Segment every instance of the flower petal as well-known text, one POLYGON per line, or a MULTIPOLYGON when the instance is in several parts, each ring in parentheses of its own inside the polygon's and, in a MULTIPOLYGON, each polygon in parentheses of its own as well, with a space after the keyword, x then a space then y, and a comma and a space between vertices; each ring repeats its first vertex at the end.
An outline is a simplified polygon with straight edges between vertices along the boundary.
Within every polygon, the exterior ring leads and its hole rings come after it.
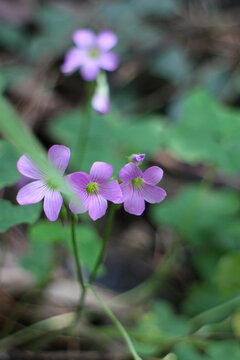
POLYGON ((56 221, 57 219, 62 206, 63 200, 61 195, 60 192, 51 190, 48 190, 45 196, 44 201, 44 211, 47 217, 50 221, 56 221))
POLYGON ((143 177, 144 181, 149 184, 151 185, 155 185, 161 181, 163 175, 163 171, 160 167, 156 166, 154 166, 149 168, 144 172, 143 177))
POLYGON ((88 196, 87 194, 84 196, 77 196, 72 199, 69 204, 69 207, 72 212, 76 214, 83 213, 87 211, 88 209, 88 196))
POLYGON ((95 80, 99 72, 99 66, 98 62, 94 61, 89 61, 88 59, 88 62, 83 65, 80 71, 80 72, 82 76, 85 81, 91 81, 95 80))
POLYGON ((145 202, 142 194, 140 189, 132 188, 129 197, 125 200, 124 204, 124 208, 126 212, 139 216, 144 212, 145 208, 145 202))
POLYGON ((138 177, 142 177, 143 175, 142 171, 136 165, 132 163, 128 163, 121 169, 119 173, 119 177, 121 181, 126 181, 128 182, 138 177))
POLYGON ((17 202, 21 205, 25 205, 37 203, 41 201, 45 195, 47 191, 47 187, 46 186, 41 180, 37 180, 30 183, 26 185, 20 189, 17 195, 17 202))
POLYGON ((17 168, 20 173, 25 176, 32 179, 40 179, 42 178, 42 174, 41 172, 28 156, 24 155, 20 157, 17 163, 17 168))
POLYGON ((143 196, 146 201, 153 204, 154 203, 158 203, 162 201, 167 195, 166 191, 163 189, 159 187, 151 185, 145 184, 144 185, 142 191, 143 196))
POLYGON ((94 46, 96 43, 96 36, 93 31, 86 29, 82 29, 74 32, 72 37, 75 44, 80 48, 86 49, 87 48, 94 46))
POLYGON ((101 54, 99 60, 99 66, 103 69, 109 71, 115 71, 119 65, 120 59, 119 61, 119 56, 115 53, 111 52, 109 53, 101 54))
POLYGON ((125 183, 121 183, 120 186, 120 187, 122 191, 122 200, 123 202, 126 201, 127 198, 131 195, 132 187, 130 182, 123 182, 125 183))
POLYGON ((69 185, 73 190, 76 194, 81 195, 85 193, 86 193, 86 187, 90 181, 89 175, 87 173, 83 172, 76 172, 67 176, 67 180, 69 185))
POLYGON ((108 113, 110 110, 111 104, 110 106, 110 101, 109 96, 104 95, 96 93, 93 97, 91 103, 94 110, 98 112, 98 113, 103 115, 104 114, 108 113))
POLYGON ((109 181, 104 183, 100 185, 99 192, 105 199, 113 202, 114 203, 118 204, 122 202, 122 192, 119 184, 117 180, 112 180, 114 181, 109 181))
POLYGON ((87 57, 86 51, 75 48, 71 49, 70 49, 66 55, 63 65, 62 64, 61 69, 62 73, 67 74, 65 75, 70 74, 77 70, 79 68, 84 64, 86 63, 87 57))
POLYGON ((68 147, 61 145, 53 145, 48 151, 48 157, 49 161, 53 164, 60 170, 62 174, 64 173, 68 165, 70 157, 70 150, 68 147))
POLYGON ((89 205, 88 203, 89 211, 89 215, 94 221, 101 217, 105 215, 107 207, 107 200, 103 198, 100 194, 96 194, 96 195, 89 196, 89 205))
POLYGON ((94 162, 94 163, 91 168, 90 173, 90 181, 92 182, 103 183, 109 180, 113 173, 113 166, 105 162, 94 162))
POLYGON ((100 50, 107 51, 114 47, 117 44, 118 40, 116 34, 109 30, 104 30, 99 33, 97 37, 97 44, 100 50))

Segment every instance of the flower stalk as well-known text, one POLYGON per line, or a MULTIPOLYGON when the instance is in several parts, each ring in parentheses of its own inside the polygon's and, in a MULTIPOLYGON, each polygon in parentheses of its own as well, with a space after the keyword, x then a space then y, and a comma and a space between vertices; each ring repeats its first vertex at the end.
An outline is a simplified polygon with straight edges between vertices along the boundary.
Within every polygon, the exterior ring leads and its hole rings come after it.
POLYGON ((116 207, 116 205, 112 203, 111 205, 107 223, 105 232, 103 240, 101 249, 94 268, 90 276, 89 282, 90 286, 94 281, 97 275, 99 269, 102 263, 106 248, 109 238, 110 233, 112 228, 114 218, 116 207))

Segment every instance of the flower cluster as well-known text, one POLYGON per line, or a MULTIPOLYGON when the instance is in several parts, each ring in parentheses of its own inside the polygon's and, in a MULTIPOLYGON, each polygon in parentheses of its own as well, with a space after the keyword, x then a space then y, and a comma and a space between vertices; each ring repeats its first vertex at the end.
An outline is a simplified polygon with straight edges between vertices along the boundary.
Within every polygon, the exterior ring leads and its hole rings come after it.
MULTIPOLYGON (((145 201, 152 203, 160 203, 166 196, 166 191, 157 186, 163 175, 163 171, 160 167, 154 166, 142 172, 136 164, 144 159, 145 154, 132 156, 132 161, 124 166, 119 173, 120 185, 118 180, 111 180, 113 173, 113 168, 110 164, 103 162, 94 162, 88 174, 84 172, 77 172, 67 175, 66 179, 74 195, 69 204, 69 207, 72 212, 78 214, 88 211, 90 216, 94 221, 102 217, 106 213, 107 207, 107 200, 119 205, 123 202, 125 211, 131 214, 140 215, 145 211, 145 201)), ((20 189, 17 195, 17 200, 20 205, 24 205, 37 203, 44 199, 44 211, 47 217, 51 221, 56 221, 62 206, 63 200, 61 193, 48 179, 47 174, 43 173, 32 161, 28 156, 22 155, 17 163, 18 170, 29 182, 20 189)), ((48 160, 62 176, 68 165, 70 157, 70 149, 62 145, 53 145, 48 152, 48 160)))

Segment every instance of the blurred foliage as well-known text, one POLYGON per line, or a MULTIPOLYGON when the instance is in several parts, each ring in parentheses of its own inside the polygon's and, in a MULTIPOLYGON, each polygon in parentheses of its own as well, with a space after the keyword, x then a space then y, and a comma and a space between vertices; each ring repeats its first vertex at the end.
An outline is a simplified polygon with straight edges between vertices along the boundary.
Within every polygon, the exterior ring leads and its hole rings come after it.
MULTIPOLYGON (((69 224, 64 226, 59 222, 50 222, 46 220, 42 220, 37 223, 29 228, 29 237, 32 241, 32 244, 39 243, 48 246, 59 243, 65 245, 72 253, 71 229, 69 224)), ((100 240, 98 235, 95 229, 86 225, 79 224, 76 228, 76 234, 78 245, 79 255, 83 264, 89 271, 93 270, 94 266, 100 250, 100 240)))
POLYGON ((32 224, 36 222, 39 218, 41 213, 41 204, 27 205, 25 206, 13 205, 7 200, 0 199, 0 211, 1 215, 0 220, 0 232, 4 232, 8 230, 9 228, 18 224, 25 223, 32 224))
POLYGON ((0 141, 0 188, 7 186, 13 185, 19 180, 21 176, 17 170, 16 164, 19 157, 19 154, 14 147, 9 142, 5 141, 0 141))

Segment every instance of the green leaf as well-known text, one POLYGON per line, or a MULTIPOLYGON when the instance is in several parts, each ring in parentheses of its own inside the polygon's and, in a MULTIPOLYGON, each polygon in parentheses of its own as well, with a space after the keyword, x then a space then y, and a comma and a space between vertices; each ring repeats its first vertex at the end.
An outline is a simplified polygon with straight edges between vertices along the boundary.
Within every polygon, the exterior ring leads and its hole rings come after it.
POLYGON ((215 235, 217 240, 218 227, 228 223, 230 221, 235 217, 237 218, 240 204, 236 193, 233 191, 223 189, 219 190, 214 190, 206 187, 190 185, 182 190, 177 196, 151 208, 151 213, 153 221, 157 224, 163 224, 175 229, 187 239, 191 242, 209 240, 210 235, 215 235))
POLYGON ((203 312, 211 308, 221 304, 231 299, 229 296, 224 295, 220 293, 219 289, 211 284, 207 283, 196 283, 189 288, 188 293, 182 305, 183 312, 190 316, 193 316, 203 312))
POLYGON ((25 223, 32 224, 36 222, 40 216, 42 207, 41 204, 28 205, 22 206, 16 205, 12 205, 9 201, 5 200, 0 200, 0 232, 4 232, 8 230, 9 228, 18 224, 25 223))
POLYGON ((213 275, 213 280, 219 288, 224 294, 230 294, 239 293, 240 285, 240 252, 236 252, 234 253, 230 253, 226 254, 220 258, 220 259, 213 275))
MULTIPOLYGON (((116 174, 125 163, 125 157, 132 153, 140 153, 147 152, 149 157, 156 149, 160 147, 163 141, 161 135, 163 133, 164 125, 161 118, 152 118, 140 120, 128 121, 120 114, 116 111, 113 111, 106 116, 99 116, 93 112, 92 116, 90 133, 82 169, 88 172, 93 162, 98 161, 104 161, 113 164, 116 174)), ((82 142, 79 133, 81 129, 81 121, 83 121, 83 113, 79 110, 74 110, 61 115, 54 118, 50 126, 50 131, 53 137, 71 148, 72 152, 71 159, 71 163, 77 170, 79 166, 79 152, 82 148, 76 145, 82 142)))
POLYGON ((52 266, 52 250, 53 250, 51 245, 44 243, 33 242, 29 244, 29 248, 27 252, 23 255, 20 257, 19 261, 21 265, 24 269, 29 271, 33 273, 38 281, 39 281, 47 276, 52 266))
POLYGON ((168 339, 174 337, 187 335, 191 332, 191 328, 188 322, 188 319, 183 316, 177 316, 174 312, 169 304, 163 301, 159 301, 154 304, 150 310, 140 319, 138 324, 135 330, 138 336, 143 335, 144 342, 152 342, 152 340, 155 344, 158 338, 159 342, 161 338, 163 341, 166 337, 168 339))
POLYGON ((239 360, 240 358, 240 348, 239 344, 235 341, 229 340, 223 340, 220 342, 211 343, 206 349, 207 352, 210 358, 210 360, 224 360, 228 359, 235 360, 239 360))
POLYGON ((0 143, 0 188, 7 186, 9 186, 14 184, 19 180, 21 176, 17 170, 16 164, 19 157, 19 153, 16 150, 9 142, 1 140, 0 143))
POLYGON ((240 173, 240 167, 239 159, 240 147, 239 137, 240 129, 240 116, 239 112, 229 107, 224 106, 217 101, 211 94, 203 90, 193 90, 182 98, 180 106, 181 110, 179 117, 178 122, 170 126, 168 133, 166 133, 167 143, 167 148, 179 159, 189 163, 197 163, 201 162, 216 166, 219 170, 230 173, 240 173))
POLYGON ((180 360, 210 360, 209 357, 202 354, 197 351, 192 345, 188 344, 180 343, 173 348, 173 352, 177 355, 177 359, 180 360))
MULTIPOLYGON (((71 233, 71 229, 69 224, 64 226, 59 222, 50 222, 46 220, 43 220, 32 226, 29 229, 29 238, 34 242, 38 242, 50 244, 57 243, 63 243, 72 252, 71 233)), ((81 224, 76 226, 76 234, 79 250, 79 256, 82 262, 89 271, 93 270, 101 246, 99 237, 96 232, 94 228, 81 224)))

